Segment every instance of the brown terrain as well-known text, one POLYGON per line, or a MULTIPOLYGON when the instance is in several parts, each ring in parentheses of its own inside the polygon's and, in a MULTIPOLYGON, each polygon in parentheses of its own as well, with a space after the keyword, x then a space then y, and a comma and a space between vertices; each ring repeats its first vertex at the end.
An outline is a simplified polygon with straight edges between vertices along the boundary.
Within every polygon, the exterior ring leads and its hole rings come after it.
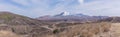
POLYGON ((112 26, 110 32, 111 37, 120 37, 120 23, 114 23, 110 26, 112 26))
POLYGON ((19 15, 7 12, 0 12, 0 37, 120 37, 120 25, 119 21, 116 20, 119 20, 119 17, 116 18, 116 17, 107 18, 102 20, 99 20, 94 22, 88 21, 90 22, 64 22, 66 21, 62 22, 61 21, 59 22, 48 22, 42 21, 35 19, 24 16, 19 15), (112 19, 115 18, 117 19, 112 19))

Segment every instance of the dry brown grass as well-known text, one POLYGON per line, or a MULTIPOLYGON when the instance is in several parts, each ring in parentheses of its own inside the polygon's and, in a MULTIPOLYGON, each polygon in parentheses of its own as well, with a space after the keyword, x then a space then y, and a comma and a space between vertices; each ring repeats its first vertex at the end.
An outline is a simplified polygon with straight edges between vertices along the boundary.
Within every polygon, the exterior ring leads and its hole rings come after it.
POLYGON ((13 33, 14 31, 14 33, 22 35, 27 34, 32 30, 32 28, 26 25, 17 25, 15 26, 11 26, 12 30, 13 33))
MULTIPOLYGON (((41 33, 41 31, 40 31, 41 29, 38 28, 37 30, 35 29, 35 33, 30 33, 31 35, 29 35, 29 37, 94 37, 96 35, 102 34, 102 33, 107 32, 108 32, 111 26, 111 23, 108 23, 108 22, 101 22, 101 23, 85 23, 85 24, 78 24, 78 25, 66 26, 66 27, 58 27, 58 29, 57 28, 54 30, 52 31, 43 32, 41 33)), ((0 31, 0 37, 23 37, 23 36, 16 34, 16 32, 12 32, 12 31, 0 31)), ((28 32, 29 33, 28 31, 29 27, 26 27, 26 26, 15 26, 15 30, 17 30, 18 33, 20 31, 20 34, 22 32, 24 33, 24 32, 28 32), (27 28, 28 28, 28 29, 27 28)), ((44 30, 43 30, 44 28, 41 30, 44 31, 44 30)), ((14 27, 14 26, 13 26, 14 27)), ((31 28, 30 28, 31 29, 31 28)), ((45 31, 46 31, 46 30, 45 31)))
POLYGON ((0 31, 0 37, 24 37, 19 35, 18 35, 10 31, 0 31))
POLYGON ((58 34, 55 35, 58 37, 93 37, 95 35, 103 33, 109 31, 110 27, 111 27, 110 23, 104 22, 100 23, 91 23, 78 25, 73 26, 67 31, 62 32, 58 34))

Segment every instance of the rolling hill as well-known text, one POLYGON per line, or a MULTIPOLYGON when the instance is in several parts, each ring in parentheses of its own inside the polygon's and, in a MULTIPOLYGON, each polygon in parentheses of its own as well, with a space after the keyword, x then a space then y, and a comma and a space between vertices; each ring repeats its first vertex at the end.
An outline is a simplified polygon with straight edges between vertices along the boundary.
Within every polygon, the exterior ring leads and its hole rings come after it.
POLYGON ((38 20, 24 16, 16 14, 9 12, 0 12, 0 30, 12 32, 16 34, 17 36, 17 34, 20 35, 28 35, 28 36, 33 34, 33 32, 40 31, 40 32, 42 31, 46 31, 50 30, 40 26, 48 25, 47 24, 38 20))

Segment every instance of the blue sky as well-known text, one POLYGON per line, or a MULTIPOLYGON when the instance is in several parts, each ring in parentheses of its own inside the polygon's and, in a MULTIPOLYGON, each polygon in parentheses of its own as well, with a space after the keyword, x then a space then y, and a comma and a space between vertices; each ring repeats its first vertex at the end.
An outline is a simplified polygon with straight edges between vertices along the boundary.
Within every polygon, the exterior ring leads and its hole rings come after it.
POLYGON ((0 11, 10 11, 10 12, 26 16, 35 18, 36 17, 47 15, 54 15, 62 12, 65 11, 69 12, 70 14, 74 14, 81 13, 89 15, 97 15, 112 16, 120 16, 120 0, 0 0, 0 11))

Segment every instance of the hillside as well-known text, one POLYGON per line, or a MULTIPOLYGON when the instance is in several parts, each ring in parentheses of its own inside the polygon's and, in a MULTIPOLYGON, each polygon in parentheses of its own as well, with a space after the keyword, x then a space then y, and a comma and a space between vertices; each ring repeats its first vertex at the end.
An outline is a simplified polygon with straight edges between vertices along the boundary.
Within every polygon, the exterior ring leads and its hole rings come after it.
POLYGON ((38 20, 34 19, 24 16, 23 16, 9 12, 0 12, 0 30, 7 31, 11 32, 10 33, 14 34, 15 33, 16 36, 17 34, 20 35, 29 35, 33 33, 34 32, 36 31, 34 30, 42 31, 46 31, 50 30, 42 27, 40 27, 48 24, 43 22, 42 22, 38 20), (13 32, 13 33, 12 33, 12 32, 13 32))
MULTIPOLYGON (((101 20, 97 20, 93 22, 83 22, 85 23, 78 21, 80 22, 75 22, 74 20, 67 22, 66 21, 62 22, 59 20, 56 21, 58 22, 54 22, 50 20, 49 22, 43 21, 42 19, 42 21, 37 19, 31 18, 24 16, 8 12, 0 12, 0 37, 119 37, 119 23, 118 25, 119 21, 119 17, 115 17, 113 21, 113 17, 106 18, 102 19, 104 18, 100 16, 91 16, 95 18, 90 18, 93 19, 93 20, 95 19, 99 19, 101 20), (9 34, 11 35, 6 35, 9 34)), ((61 17, 66 17, 67 15, 63 16, 61 17)), ((79 20, 81 19, 77 19, 75 20, 79 20)), ((57 17, 59 16, 54 16, 57 17)), ((87 17, 88 18, 89 20, 89 17, 87 17)), ((61 20, 63 20, 62 18, 61 20)))
POLYGON ((2 24, 6 23, 4 24, 15 25, 43 25, 39 22, 41 21, 39 21, 28 17, 15 14, 8 12, 0 12, 0 23, 2 24))
POLYGON ((108 18, 107 18, 100 20, 97 21, 109 22, 118 23, 120 22, 120 17, 110 17, 108 18))
POLYGON ((113 23, 111 26, 110 32, 111 34, 110 33, 111 37, 120 37, 120 23, 113 23))

